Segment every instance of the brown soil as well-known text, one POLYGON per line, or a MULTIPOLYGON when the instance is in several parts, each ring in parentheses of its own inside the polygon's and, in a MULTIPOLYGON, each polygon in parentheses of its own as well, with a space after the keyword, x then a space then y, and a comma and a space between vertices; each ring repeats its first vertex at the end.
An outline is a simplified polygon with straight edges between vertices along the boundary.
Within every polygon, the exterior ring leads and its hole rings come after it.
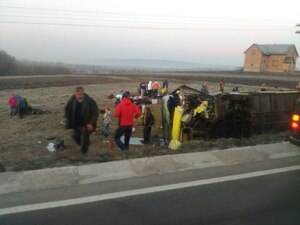
MULTIPOLYGON (((54 76, 11 78, 0 78, 0 134, 1 138, 0 145, 0 172, 36 169, 69 165, 78 165, 82 164, 151 156, 158 155, 182 153, 182 152, 205 151, 215 149, 222 149, 233 147, 252 145, 263 143, 279 142, 287 139, 288 132, 266 134, 252 137, 248 139, 229 139, 207 140, 196 140, 189 143, 185 143, 180 150, 176 151, 171 150, 163 145, 158 146, 154 145, 131 145, 130 150, 128 154, 124 154, 115 146, 111 149, 108 144, 108 140, 113 140, 113 133, 117 126, 117 120, 114 118, 111 129, 111 133, 109 137, 103 137, 101 133, 102 123, 101 114, 98 121, 98 126, 99 130, 91 135, 91 145, 87 156, 81 155, 79 147, 71 140, 71 130, 64 130, 64 106, 72 94, 76 85, 83 85, 87 93, 95 99, 100 109, 109 106, 113 112, 114 108, 114 99, 106 99, 105 95, 111 93, 115 94, 121 90, 128 90, 135 94, 138 85, 143 76, 126 75, 121 76, 54 76), (30 115, 26 116, 22 119, 18 118, 10 118, 9 113, 9 109, 6 102, 11 92, 27 97, 30 103, 33 107, 43 109, 50 112, 40 115, 30 115), (64 138, 66 147, 62 150, 54 152, 48 152, 47 147, 48 143, 51 142, 50 137, 64 138)), ((183 83, 192 87, 198 88, 200 83, 189 77, 169 77, 170 91, 183 83)), ((150 106, 156 118, 156 124, 152 131, 152 135, 162 137, 160 104, 150 106)), ((142 137, 142 127, 140 121, 136 121, 135 127, 136 129, 132 136, 137 137, 142 137)), ((249 85, 238 85, 246 90, 258 89, 258 86, 250 86, 249 85)), ((218 83, 211 83, 212 89, 215 90, 218 88, 218 83)), ((226 83, 226 88, 230 90, 235 84, 226 83)), ((163 79, 157 79, 162 83, 163 79)), ((148 75, 146 80, 150 79, 148 75)))

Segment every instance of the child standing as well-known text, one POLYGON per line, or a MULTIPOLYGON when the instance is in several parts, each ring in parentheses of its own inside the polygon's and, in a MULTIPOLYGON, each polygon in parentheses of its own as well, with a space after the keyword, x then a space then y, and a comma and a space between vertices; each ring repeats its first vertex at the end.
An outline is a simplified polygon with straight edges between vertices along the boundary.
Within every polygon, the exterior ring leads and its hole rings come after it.
POLYGON ((22 96, 18 95, 16 95, 17 105, 17 110, 19 114, 20 118, 23 118, 25 111, 26 104, 24 98, 22 96))
POLYGON ((224 92, 225 83, 223 79, 221 79, 220 83, 219 81, 219 86, 220 92, 224 93, 222 92, 224 92))
POLYGON ((144 134, 144 140, 142 142, 145 144, 149 144, 150 142, 151 127, 154 125, 155 121, 154 115, 152 113, 150 108, 149 107, 145 107, 143 116, 142 120, 143 119, 142 125, 144 126, 143 132, 144 134))
POLYGON ((106 106, 105 111, 105 112, 103 116, 103 121, 104 125, 103 130, 103 135, 106 137, 108 137, 110 128, 111 118, 112 117, 111 112, 108 106, 107 108, 106 106))
POLYGON ((8 104, 10 107, 11 111, 10 116, 11 114, 11 118, 15 117, 17 112, 17 101, 16 97, 14 93, 12 93, 9 98, 8 100, 8 104))

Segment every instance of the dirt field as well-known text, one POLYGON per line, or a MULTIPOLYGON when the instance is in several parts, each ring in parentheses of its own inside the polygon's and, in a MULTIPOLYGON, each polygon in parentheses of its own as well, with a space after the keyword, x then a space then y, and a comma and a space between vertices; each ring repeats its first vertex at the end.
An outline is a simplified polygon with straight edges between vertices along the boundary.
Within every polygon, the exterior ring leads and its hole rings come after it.
MULTIPOLYGON (((202 151, 232 147, 251 145, 262 143, 279 142, 287 139, 288 133, 266 134, 245 139, 196 140, 183 145, 181 149, 175 152, 167 148, 167 146, 137 145, 131 145, 129 154, 124 154, 118 150, 116 146, 110 149, 107 141, 113 140, 113 134, 116 127, 117 119, 113 120, 110 137, 104 138, 99 131, 91 135, 91 145, 87 157, 80 154, 79 147, 71 140, 71 131, 64 130, 64 106, 72 94, 76 85, 83 85, 87 93, 95 99, 100 109, 108 106, 114 111, 114 99, 106 99, 105 95, 111 93, 115 94, 121 90, 128 90, 132 93, 136 92, 138 84, 143 78, 143 76, 124 75, 122 76, 54 76, 10 78, 0 78, 0 172, 36 169, 69 165, 75 165, 97 162, 103 162, 128 158, 132 158, 197 151, 202 151), (18 118, 10 118, 9 113, 9 108, 6 102, 11 92, 27 97, 30 104, 35 108, 39 108, 50 112, 39 115, 30 115, 26 116, 22 119, 18 118), (46 150, 51 137, 63 138, 66 146, 64 150, 53 152, 46 150)), ((213 91, 218 89, 218 78, 199 77, 191 79, 191 76, 169 76, 169 81, 170 91, 180 85, 185 84, 198 89, 203 80, 209 80, 213 91)), ((226 78, 227 83, 224 90, 230 90, 239 83, 240 90, 258 90, 258 80, 247 78, 246 83, 244 79, 232 78, 233 82, 226 78)), ((152 131, 152 136, 162 137, 160 104, 150 106, 156 117, 156 125, 152 131)), ((136 121, 133 137, 142 137, 142 127, 140 121, 136 121)), ((284 88, 294 85, 296 81, 292 80, 287 83, 273 80, 274 83, 282 83, 284 88)), ((160 83, 165 79, 160 76, 144 76, 148 78, 146 80, 157 78, 160 83)), ((98 123, 98 128, 101 129, 102 125, 101 114, 98 123)))

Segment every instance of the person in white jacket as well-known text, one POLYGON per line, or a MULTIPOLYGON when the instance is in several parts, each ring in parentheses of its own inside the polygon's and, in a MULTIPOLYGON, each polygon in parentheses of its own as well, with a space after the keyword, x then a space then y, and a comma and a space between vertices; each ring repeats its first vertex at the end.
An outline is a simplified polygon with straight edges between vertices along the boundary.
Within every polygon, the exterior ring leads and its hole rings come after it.
POLYGON ((149 81, 147 85, 147 93, 149 97, 152 97, 153 90, 152 85, 152 81, 149 81))

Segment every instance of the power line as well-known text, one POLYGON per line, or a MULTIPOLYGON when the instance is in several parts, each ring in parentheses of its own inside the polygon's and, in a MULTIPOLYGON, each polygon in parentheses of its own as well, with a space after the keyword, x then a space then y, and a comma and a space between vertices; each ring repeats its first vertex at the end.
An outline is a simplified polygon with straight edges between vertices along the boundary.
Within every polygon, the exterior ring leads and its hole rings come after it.
POLYGON ((133 20, 129 18, 114 18, 109 17, 97 16, 88 17, 83 15, 72 15, 68 16, 64 15, 60 16, 51 15, 47 16, 43 15, 16 15, 8 13, 4 13, 0 19, 4 22, 10 22, 27 24, 31 23, 38 24, 36 23, 42 24, 42 22, 49 24, 72 24, 72 26, 78 25, 82 25, 80 22, 84 21, 83 25, 86 25, 94 26, 105 23, 105 25, 111 25, 119 23, 119 26, 144 26, 144 28, 148 28, 145 26, 151 26, 151 28, 156 28, 152 26, 164 26, 165 29, 168 25, 169 28, 190 29, 206 29, 209 27, 214 29, 239 30, 252 30, 261 31, 276 30, 280 31, 284 30, 288 30, 289 28, 285 26, 270 27, 263 24, 253 27, 252 25, 242 24, 211 23, 205 22, 199 22, 177 21, 167 21, 145 20, 133 20), (233 28, 230 26, 237 26, 237 28, 233 28))
MULTIPOLYGON (((48 12, 57 13, 61 12, 64 13, 70 13, 72 14, 77 13, 82 14, 86 13, 90 15, 95 13, 98 17, 99 14, 103 14, 103 16, 107 16, 124 17, 124 16, 128 17, 139 18, 164 19, 168 19, 172 20, 176 19, 187 20, 210 20, 213 18, 205 17, 200 17, 180 16, 172 16, 162 15, 146 14, 130 13, 110 12, 103 11, 87 10, 73 10, 63 9, 55 8, 57 9, 49 8, 30 7, 10 6, 6 6, 0 5, 0 8, 13 9, 18 9, 24 11, 29 10, 38 11, 42 11, 36 13, 50 13, 48 12)), ((221 18, 219 19, 223 20, 226 18, 221 18)))
MULTIPOLYGON (((194 21, 192 22, 199 21, 211 22, 222 21, 223 24, 225 22, 223 21, 228 21, 230 25, 238 19, 220 18, 203 17, 187 16, 173 16, 163 15, 143 14, 131 13, 109 12, 104 11, 86 10, 72 10, 56 8, 55 9, 51 8, 28 7, 16 6, 6 6, 0 5, 0 8, 25 10, 42 11, 40 12, 34 12, 39 14, 44 13, 50 13, 48 12, 57 13, 61 12, 64 13, 70 13, 74 15, 74 13, 80 13, 78 14, 88 13, 89 17, 92 14, 96 14, 96 16, 98 16, 102 14, 102 16, 109 17, 117 17, 117 18, 126 16, 127 18, 138 19, 144 18, 149 19, 162 19, 166 20, 167 19, 172 21, 176 19, 183 21, 194 21)), ((245 24, 245 22, 250 22, 253 20, 238 18, 239 23, 245 24)), ((274 22, 273 20, 269 20, 270 23, 264 25, 273 25, 274 27, 274 22)))
POLYGON ((69 15, 63 15, 58 17, 54 15, 53 16, 37 15, 17 15, 4 13, 2 16, 10 18, 12 17, 16 18, 20 18, 39 19, 62 19, 83 20, 89 20, 93 21, 100 20, 106 22, 124 22, 143 23, 147 23, 168 24, 173 24, 192 25, 199 26, 204 25, 202 26, 207 26, 214 25, 212 26, 223 25, 235 25, 233 24, 225 24, 201 22, 194 22, 194 23, 187 21, 167 21, 147 20, 133 20, 129 18, 124 18, 120 19, 112 17, 96 16, 89 16, 79 15, 79 18, 77 15, 73 15, 67 16, 69 15))
MULTIPOLYGON (((38 10, 52 12, 61 12, 66 13, 64 12, 73 13, 78 13, 99 14, 111 15, 122 16, 127 16, 146 17, 150 17, 165 18, 176 19, 174 18, 181 19, 186 19, 201 20, 206 19, 210 20, 213 18, 209 17, 187 16, 170 16, 166 15, 148 14, 131 13, 117 12, 98 11, 94 10, 78 10, 74 9, 70 10, 71 9, 51 8, 29 7, 13 6, 8 6, 0 5, 0 8, 16 9, 25 10, 32 10, 36 11, 38 10)), ((221 20, 230 20, 227 18, 218 18, 221 20)), ((245 19, 238 19, 240 20, 244 20, 245 22, 245 19)), ((271 24, 272 20, 270 20, 271 24)), ((231 19, 234 20, 236 19, 231 19)))
MULTIPOLYGON (((181 27, 198 29, 202 29, 210 27, 211 28, 232 29, 229 24, 197 23, 191 23, 175 22, 177 21, 171 22, 147 21, 143 21, 137 20, 139 21, 125 20, 119 20, 108 18, 96 18, 96 20, 90 18, 82 17, 84 18, 68 17, 44 17, 46 16, 41 17, 33 15, 34 16, 20 15, 22 16, 9 15, 8 18, 2 18, 3 21, 35 23, 36 19, 38 19, 40 24, 40 22, 51 23, 58 23, 56 24, 65 23, 71 23, 75 25, 78 24, 78 25, 83 24, 79 22, 88 23, 88 25, 110 24, 111 25, 115 24, 131 26, 139 25, 140 26, 167 26, 175 28, 177 27, 181 27), (25 18, 28 21, 24 21, 25 18), (22 19, 22 21, 19 20, 22 19)), ((236 29, 243 30, 247 29, 248 30, 284 30, 289 28, 281 28, 277 27, 276 29, 268 27, 255 27, 243 26, 243 28, 234 28, 236 29)))
POLYGON ((195 30, 216 30, 239 31, 280 31, 289 30, 289 27, 276 24, 251 24, 241 23, 240 19, 237 24, 233 19, 225 21, 213 19, 205 17, 168 16, 135 14, 129 13, 121 13, 87 10, 71 10, 35 7, 13 6, 6 6, 0 5, 0 7, 5 9, 0 17, 1 23, 29 24, 69 26, 96 27, 142 29, 150 29, 195 30), (22 10, 22 13, 12 12, 11 14, 10 9, 22 10), (34 13, 27 11, 29 10, 34 11, 34 13), (236 25, 236 29, 232 27, 236 25))
POLYGON ((198 28, 178 27, 168 27, 140 26, 127 26, 100 24, 83 24, 67 23, 47 22, 36 22, 16 21, 0 20, 0 23, 20 24, 33 25, 41 25, 62 26, 83 27, 91 27, 112 28, 132 29, 136 29, 163 30, 196 30, 194 31, 200 30, 221 31, 265 31, 265 29, 253 29, 253 30, 238 28, 217 28, 219 27, 213 28, 204 28, 206 27, 198 28))

